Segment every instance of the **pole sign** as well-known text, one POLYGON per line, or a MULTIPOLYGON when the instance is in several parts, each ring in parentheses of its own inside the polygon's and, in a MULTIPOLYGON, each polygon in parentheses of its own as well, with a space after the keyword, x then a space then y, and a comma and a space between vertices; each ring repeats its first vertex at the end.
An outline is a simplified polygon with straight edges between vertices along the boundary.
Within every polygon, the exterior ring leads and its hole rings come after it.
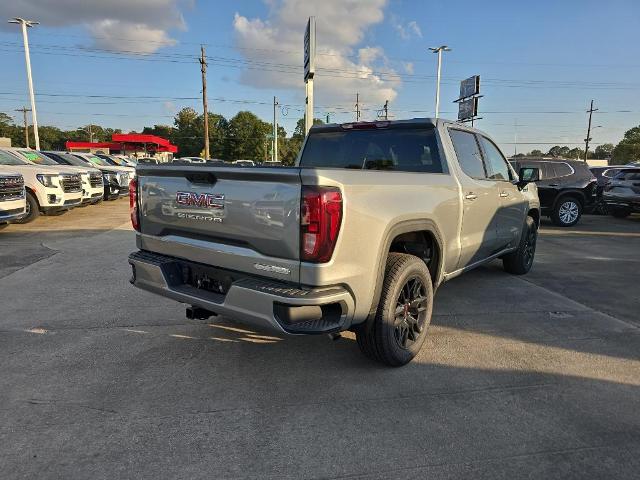
POLYGON ((480 75, 475 75, 460 82, 460 97, 453 102, 458 104, 458 121, 460 122, 471 121, 473 126, 473 121, 477 118, 478 112, 478 101, 481 96, 480 93, 480 75))
POLYGON ((469 97, 458 102, 459 109, 458 114, 458 121, 467 121, 477 116, 478 110, 478 97, 469 97))
POLYGON ((315 17, 311 16, 308 21, 304 37, 304 80, 313 79, 315 72, 316 35, 315 22, 315 17))
POLYGON ((476 75, 461 81, 460 86, 460 93, 459 98, 462 99, 476 95, 480 93, 480 75, 476 75))

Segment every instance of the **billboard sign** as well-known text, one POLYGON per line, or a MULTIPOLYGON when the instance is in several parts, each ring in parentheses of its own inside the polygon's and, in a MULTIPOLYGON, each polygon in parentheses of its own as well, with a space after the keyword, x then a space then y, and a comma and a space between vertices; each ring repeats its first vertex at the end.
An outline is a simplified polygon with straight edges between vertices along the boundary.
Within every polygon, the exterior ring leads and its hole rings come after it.
POLYGON ((460 93, 459 98, 461 99, 473 96, 479 94, 480 90, 480 75, 476 75, 461 81, 460 86, 460 93))
POLYGON ((478 112, 478 101, 479 97, 469 97, 471 98, 464 99, 458 102, 459 111, 458 112, 458 121, 464 121, 469 120, 476 116, 478 112))
POLYGON ((315 60, 316 40, 315 21, 315 17, 311 16, 308 21, 304 37, 304 80, 313 79, 315 72, 315 60))

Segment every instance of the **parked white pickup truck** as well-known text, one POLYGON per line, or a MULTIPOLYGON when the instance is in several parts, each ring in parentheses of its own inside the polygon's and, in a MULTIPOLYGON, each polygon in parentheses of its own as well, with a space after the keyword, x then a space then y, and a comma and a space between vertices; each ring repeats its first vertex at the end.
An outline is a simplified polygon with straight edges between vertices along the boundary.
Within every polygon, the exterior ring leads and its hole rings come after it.
MULTIPOLYGON (((89 167, 82 167, 73 166, 65 168, 72 172, 80 175, 82 183, 82 205, 93 204, 102 201, 103 189, 101 172, 97 169, 89 167)), ((29 149, 23 149, 17 148, 13 151, 32 164, 54 166, 58 167, 58 163, 41 152, 29 149)))
POLYGON ((14 171, 11 167, 7 167, 0 165, 0 228, 2 228, 12 221, 19 219, 25 214, 26 206, 26 200, 24 182, 23 176, 14 171))
POLYGON ((21 174, 24 178, 26 193, 26 212, 24 216, 14 222, 17 223, 27 223, 32 221, 42 213, 47 214, 53 214, 65 211, 81 204, 82 200, 82 181, 80 176, 77 172, 58 166, 38 165, 31 163, 17 155, 12 150, 1 148, 0 153, 0 165, 9 166, 11 170, 21 174))

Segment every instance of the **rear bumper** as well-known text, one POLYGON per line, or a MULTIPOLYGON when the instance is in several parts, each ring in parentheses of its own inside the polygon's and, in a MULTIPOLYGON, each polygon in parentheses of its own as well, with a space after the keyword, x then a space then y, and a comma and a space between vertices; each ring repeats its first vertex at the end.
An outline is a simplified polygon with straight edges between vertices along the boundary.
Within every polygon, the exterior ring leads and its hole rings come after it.
POLYGON ((131 253, 128 259, 133 271, 131 282, 137 287, 150 292, 236 320, 251 326, 279 333, 298 334, 311 334, 330 333, 344 330, 350 326, 355 306, 353 298, 347 290, 340 286, 317 288, 301 288, 282 282, 239 274, 181 260, 177 258, 143 251, 131 253), (199 268, 209 268, 218 272, 227 272, 235 277, 224 294, 198 288, 183 281, 184 271, 192 266, 199 268))
POLYGON ((605 203, 609 206, 614 207, 627 208, 636 211, 640 211, 640 195, 633 195, 635 196, 627 195, 613 195, 605 193, 603 199, 605 203))

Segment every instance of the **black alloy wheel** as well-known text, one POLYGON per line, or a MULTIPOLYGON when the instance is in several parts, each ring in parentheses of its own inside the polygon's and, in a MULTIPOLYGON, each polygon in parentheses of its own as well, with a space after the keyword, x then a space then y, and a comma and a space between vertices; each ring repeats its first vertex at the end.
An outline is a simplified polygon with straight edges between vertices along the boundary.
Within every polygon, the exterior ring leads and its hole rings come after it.
POLYGON ((428 298, 426 292, 426 288, 417 276, 408 280, 403 287, 397 300, 395 313, 394 332, 395 340, 401 348, 406 349, 410 347, 417 341, 425 326, 426 322, 428 298))

